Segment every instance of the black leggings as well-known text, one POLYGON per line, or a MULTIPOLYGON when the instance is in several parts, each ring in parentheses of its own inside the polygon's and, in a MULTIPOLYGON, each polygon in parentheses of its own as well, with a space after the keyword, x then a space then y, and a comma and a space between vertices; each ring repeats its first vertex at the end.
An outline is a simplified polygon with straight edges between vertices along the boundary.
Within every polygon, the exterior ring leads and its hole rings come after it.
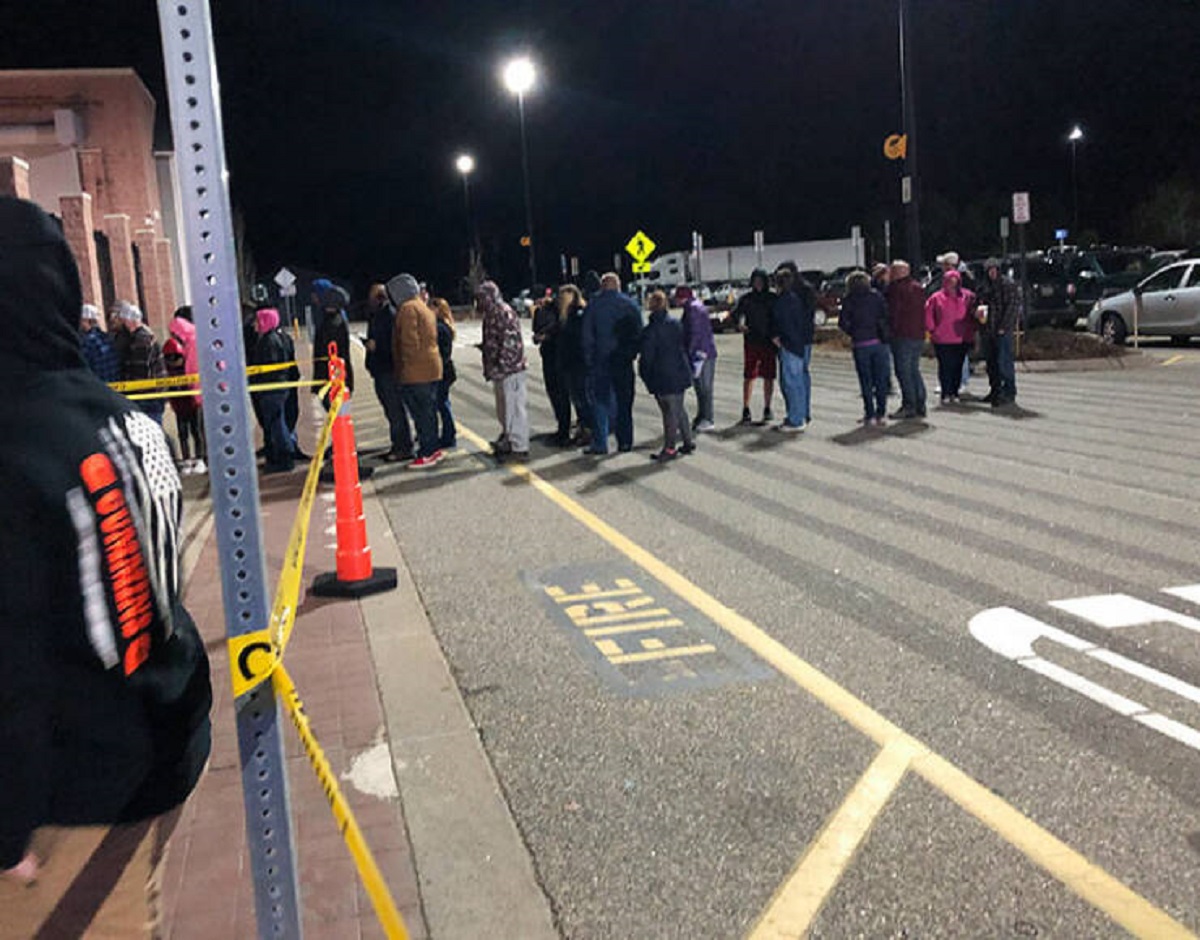
POLYGON ((195 457, 203 459, 206 455, 206 449, 201 409, 197 407, 189 411, 176 412, 176 419, 182 456, 185 461, 192 458, 189 441, 195 442, 195 457))
POLYGON ((949 397, 957 397, 960 390, 964 363, 969 347, 964 343, 935 344, 935 352, 938 360, 939 372, 940 394, 943 399, 949 397))

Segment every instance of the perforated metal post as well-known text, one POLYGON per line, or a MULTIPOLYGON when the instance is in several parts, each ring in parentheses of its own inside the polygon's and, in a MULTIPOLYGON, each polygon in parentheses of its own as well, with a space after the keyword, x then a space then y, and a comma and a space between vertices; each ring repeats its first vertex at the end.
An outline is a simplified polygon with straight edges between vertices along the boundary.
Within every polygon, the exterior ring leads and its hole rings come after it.
MULTIPOLYGON (((193 298, 209 456, 209 468, 227 634, 233 636, 267 627, 269 608, 259 514, 259 496, 246 376, 238 279, 208 0, 157 0, 186 235, 185 264, 193 298)), ((279 709, 271 683, 237 700, 237 729, 259 937, 301 938, 300 909, 279 709)))

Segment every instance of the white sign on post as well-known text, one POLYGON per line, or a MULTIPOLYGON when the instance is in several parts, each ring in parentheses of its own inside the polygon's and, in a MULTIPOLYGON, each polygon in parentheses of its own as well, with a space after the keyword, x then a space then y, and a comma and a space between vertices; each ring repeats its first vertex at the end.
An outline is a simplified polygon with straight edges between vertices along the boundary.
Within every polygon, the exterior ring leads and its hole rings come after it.
POLYGON ((1008 239, 1010 232, 1010 221, 1008 217, 1001 217, 999 226, 1000 230, 1000 237, 1003 239, 1008 239))
POLYGON ((764 248, 764 233, 761 229, 754 232, 754 247, 755 251, 761 253, 764 248))
POLYGON ((273 279, 276 284, 281 288, 285 290, 293 287, 297 279, 293 272, 284 267, 277 272, 273 279))
POLYGON ((1019 225, 1029 223, 1031 219, 1030 193, 1026 192, 1015 192, 1012 198, 1013 211, 1012 216, 1014 223, 1019 225))
POLYGON ((911 176, 904 176, 902 179, 902 203, 906 205, 912 203, 912 180, 911 176))

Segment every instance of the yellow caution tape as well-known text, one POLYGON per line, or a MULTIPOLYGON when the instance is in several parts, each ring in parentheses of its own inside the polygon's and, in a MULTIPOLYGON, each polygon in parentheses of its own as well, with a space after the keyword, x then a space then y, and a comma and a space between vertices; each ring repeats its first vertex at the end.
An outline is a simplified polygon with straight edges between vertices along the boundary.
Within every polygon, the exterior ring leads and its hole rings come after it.
MULTIPOLYGON (((196 386, 195 390, 198 394, 201 377, 199 373, 189 373, 181 375, 159 378, 123 381, 108 383, 108 387, 119 392, 142 391, 184 385, 196 386)), ((322 358, 307 360, 294 360, 288 362, 248 366, 244 375, 251 376, 287 370, 300 365, 326 361, 322 358)))
POLYGON ((332 426, 345 397, 340 395, 333 401, 318 438, 317 447, 310 462, 275 592, 268 628, 230 638, 227 642, 233 692, 236 697, 252 691, 269 678, 279 666, 293 629, 299 600, 308 533, 322 464, 330 440, 332 426))
MULTIPOLYGON (((249 385, 248 389, 251 393, 276 390, 306 388, 320 386, 324 387, 324 380, 300 380, 296 381, 249 385)), ((140 401, 193 396, 200 395, 200 390, 193 388, 161 392, 125 395, 129 401, 140 401)))
POLYGON ((285 667, 280 662, 272 674, 272 681, 276 691, 298 733, 301 743, 328 801, 338 828, 347 846, 382 927, 389 940, 407 940, 409 935, 385 881, 356 821, 349 805, 338 784, 337 777, 316 739, 295 686, 285 667))

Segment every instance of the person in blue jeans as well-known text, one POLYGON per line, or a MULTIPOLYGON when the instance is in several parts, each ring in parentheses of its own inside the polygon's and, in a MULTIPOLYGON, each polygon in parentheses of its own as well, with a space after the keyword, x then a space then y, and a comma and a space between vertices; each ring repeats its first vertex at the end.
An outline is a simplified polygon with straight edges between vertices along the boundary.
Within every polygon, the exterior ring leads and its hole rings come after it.
POLYGON ((855 365, 864 404, 864 426, 881 427, 886 424, 886 409, 890 378, 890 354, 887 343, 889 336, 888 311, 882 295, 871 286, 870 276, 864 271, 854 271, 847 277, 847 290, 839 318, 839 328, 851 338, 855 365))
POLYGON ((610 423, 615 431, 619 452, 630 452, 633 448, 633 404, 635 389, 634 361, 638 355, 643 322, 641 310, 633 300, 621 292, 621 281, 616 273, 606 273, 601 280, 601 290, 589 301, 588 314, 584 321, 583 342, 584 357, 594 396, 594 434, 590 447, 584 452, 598 455, 607 454, 610 423))
POLYGON ((815 333, 815 293, 809 284, 800 276, 796 264, 789 261, 779 265, 774 275, 778 293, 772 305, 771 326, 771 340, 779 351, 780 363, 780 381, 787 412, 785 420, 774 429, 784 433, 796 433, 805 430, 811 419, 811 379, 809 371, 812 345, 815 333))
POLYGON ((890 281, 885 292, 891 331, 891 348, 895 371, 901 394, 901 406, 890 417, 894 419, 909 420, 927 417, 926 389, 920 369, 920 361, 925 345, 925 290, 912 278, 910 265, 905 260, 898 259, 892 262, 890 281))

